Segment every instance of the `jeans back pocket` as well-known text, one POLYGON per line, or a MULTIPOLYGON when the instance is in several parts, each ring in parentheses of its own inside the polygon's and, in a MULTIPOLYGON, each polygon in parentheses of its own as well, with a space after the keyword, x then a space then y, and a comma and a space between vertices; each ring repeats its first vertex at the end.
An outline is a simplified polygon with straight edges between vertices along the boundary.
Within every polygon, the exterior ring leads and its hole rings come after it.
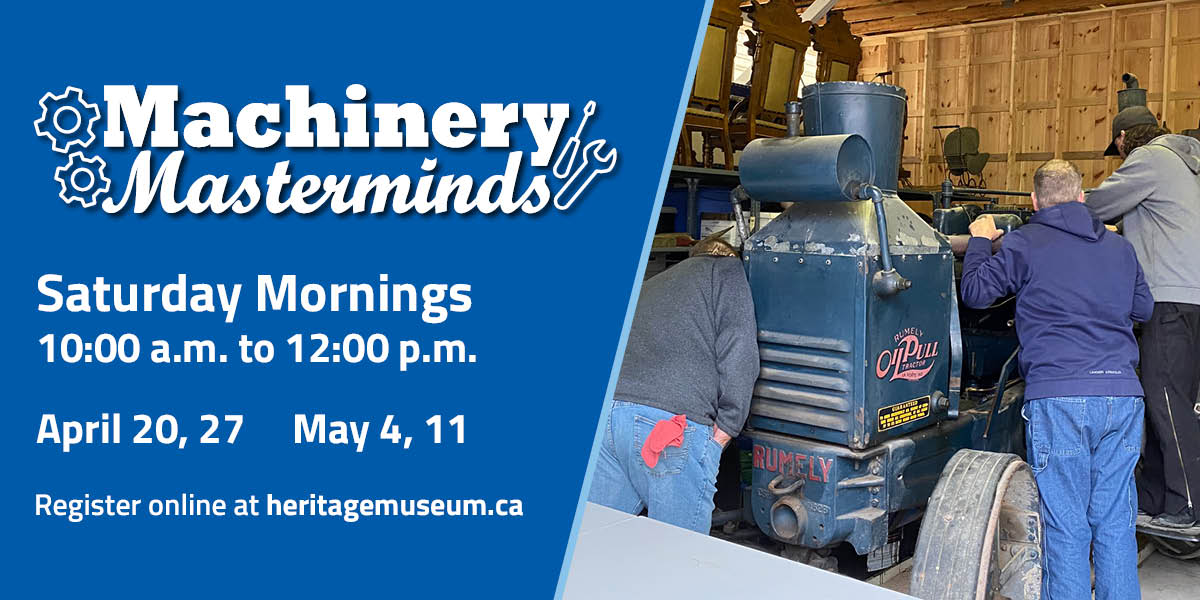
POLYGON ((1045 469, 1051 456, 1077 456, 1083 453, 1083 435, 1082 424, 1086 416, 1086 402, 1080 399, 1052 398, 1043 398, 1029 401, 1023 414, 1027 417, 1027 432, 1032 470, 1036 473, 1045 469))
POLYGON ((659 455, 657 464, 652 468, 645 464, 641 457, 641 451, 657 422, 641 415, 634 415, 634 439, 635 461, 652 475, 657 476, 666 476, 681 473, 688 458, 688 442, 696 429, 690 422, 683 432, 683 440, 680 446, 666 446, 659 455))

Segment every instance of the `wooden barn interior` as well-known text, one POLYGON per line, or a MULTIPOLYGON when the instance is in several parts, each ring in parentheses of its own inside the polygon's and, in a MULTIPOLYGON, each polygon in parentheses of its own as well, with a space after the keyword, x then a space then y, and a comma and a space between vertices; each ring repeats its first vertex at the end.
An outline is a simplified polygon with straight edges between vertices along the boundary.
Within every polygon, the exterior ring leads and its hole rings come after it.
POLYGON ((796 99, 803 84, 837 80, 881 81, 903 87, 909 96, 901 165, 901 187, 932 188, 947 178, 944 139, 956 126, 976 129, 982 170, 971 182, 978 187, 1029 191, 1034 170, 1050 157, 1072 160, 1083 173, 1085 187, 1097 185, 1120 164, 1117 157, 1104 157, 1123 73, 1133 73, 1147 92, 1147 105, 1165 126, 1178 134, 1200 126, 1200 0, 1135 1, 1123 0, 825 0, 816 2, 715 0, 676 158, 678 166, 735 170, 740 149, 753 138, 785 135, 784 102, 796 99))
POLYGON ((1057 157, 1073 161, 1084 174, 1085 185, 1096 185, 1117 167, 1119 158, 1101 156, 1110 139, 1110 125, 1124 73, 1134 73, 1147 91, 1148 106, 1171 131, 1195 128, 1200 117, 1200 2, 1096 2, 1092 1, 952 2, 933 0, 883 3, 849 0, 845 11, 852 30, 863 37, 859 78, 867 82, 886 70, 894 74, 892 81, 909 91, 909 118, 902 160, 914 174, 914 184, 933 184, 946 177, 934 125, 961 124, 978 128, 983 150, 991 154, 984 175, 990 186, 1030 190, 1032 173, 1043 161, 1057 157), (895 16, 878 19, 890 9, 895 16))
MULTIPOLYGON (((743 261, 754 302, 761 366, 748 421, 758 457, 788 439, 799 457, 827 452, 855 427, 885 413, 868 408, 837 414, 890 392, 852 394, 842 376, 873 365, 864 380, 885 377, 878 364, 848 354, 892 327, 888 316, 949 324, 966 357, 947 378, 960 383, 989 368, 988 375, 964 387, 1000 415, 1012 364, 1025 353, 1020 288, 1008 282, 1001 299, 969 303, 960 292, 980 284, 962 273, 984 271, 991 249, 1008 258, 1035 244, 1017 230, 1073 214, 1087 226, 1083 240, 1142 239, 1151 213, 1166 239, 1195 243, 1196 163, 1200 137, 1200 0, 714 0, 683 115, 682 127, 645 274, 647 280, 687 260, 690 251, 728 242, 727 254, 743 261), (1138 207, 1102 217, 1094 201, 1083 211, 1068 200, 1104 200, 1106 195, 1138 207), (947 270, 918 283, 891 286, 888 273, 920 273, 934 264, 947 270), (1033 174, 1052 158, 1071 161, 1083 177, 1080 190, 1069 167, 1056 162, 1041 172, 1035 211, 1033 174), (1129 184, 1135 170, 1150 174, 1129 184)), ((776 490, 784 468, 766 457, 741 479, 718 489, 715 504, 730 520, 722 524, 727 539, 751 545, 761 532, 782 545, 781 555, 831 571, 824 525, 880 505, 828 508, 847 497, 807 484, 794 497, 776 490), (738 530, 739 509, 748 504, 754 511, 751 525, 738 530)), ((1147 513, 1137 518, 1141 588, 1145 600, 1194 599, 1200 576, 1200 521, 1167 531, 1154 529, 1163 521, 1147 513)), ((900 561, 907 550, 897 550, 859 571, 873 583, 920 597, 1038 598, 1035 580, 1008 575, 994 578, 1027 585, 1018 595, 973 586, 961 596, 949 591, 949 567, 936 575, 900 561)), ((1137 248, 1139 264, 1195 265, 1195 246, 1172 253, 1160 242, 1137 248)), ((1094 278, 1115 264, 1091 253, 1062 271, 1094 278)), ((973 491, 946 505, 973 506, 980 497, 973 491)), ((1097 305, 1099 296, 1072 289, 1058 297, 1081 297, 1097 305)), ((946 420, 927 439, 951 439, 946 420)), ((898 540, 881 534, 868 556, 898 540)), ((1017 431, 1025 426, 1020 409, 1008 412, 1017 431)), ((924 523, 963 522, 926 514, 924 523)), ((1137 317, 1119 318, 1127 329, 1137 317)))

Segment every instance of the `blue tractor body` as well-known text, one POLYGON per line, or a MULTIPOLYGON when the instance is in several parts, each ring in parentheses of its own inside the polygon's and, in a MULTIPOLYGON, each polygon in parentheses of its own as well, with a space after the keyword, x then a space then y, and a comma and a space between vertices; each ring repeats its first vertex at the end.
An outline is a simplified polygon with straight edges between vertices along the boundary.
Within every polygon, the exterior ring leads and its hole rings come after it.
POLYGON ((782 214, 749 237, 742 248, 756 313, 761 366, 745 435, 753 448, 749 509, 758 528, 781 543, 809 548, 825 548, 848 541, 861 555, 887 544, 889 532, 918 518, 947 462, 961 448, 1020 451, 1019 386, 995 385, 1000 365, 1016 349, 1009 322, 983 311, 960 314, 955 283, 956 264, 948 238, 915 213, 895 192, 904 109, 904 90, 893 86, 839 81, 804 88, 805 131, 818 137, 756 140, 744 152, 741 165, 742 187, 757 201, 793 203, 782 214), (992 388, 963 389, 964 376, 991 376, 992 388), (871 198, 872 186, 885 189, 871 198), (978 345, 963 349, 963 339, 978 345), (868 142, 866 152, 856 138, 868 142))

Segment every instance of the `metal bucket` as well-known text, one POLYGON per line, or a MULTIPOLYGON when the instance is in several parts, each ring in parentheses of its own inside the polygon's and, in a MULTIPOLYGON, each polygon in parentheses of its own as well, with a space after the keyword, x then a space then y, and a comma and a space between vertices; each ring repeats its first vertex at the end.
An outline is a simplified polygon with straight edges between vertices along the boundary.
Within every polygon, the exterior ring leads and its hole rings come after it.
POLYGON ((874 160, 875 185, 882 189, 897 189, 903 131, 907 105, 906 93, 903 88, 884 84, 860 82, 823 82, 804 87, 802 91, 803 118, 806 136, 858 133, 869 144, 874 160))

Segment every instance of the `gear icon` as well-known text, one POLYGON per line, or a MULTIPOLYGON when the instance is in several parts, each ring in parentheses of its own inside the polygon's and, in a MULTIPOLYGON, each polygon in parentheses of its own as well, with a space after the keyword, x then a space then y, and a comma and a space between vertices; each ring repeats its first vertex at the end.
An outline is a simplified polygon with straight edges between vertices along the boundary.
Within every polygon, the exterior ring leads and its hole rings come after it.
POLYGON ((100 117, 98 106, 84 100, 82 90, 69 85, 59 96, 48 92, 38 101, 42 109, 40 118, 34 122, 36 135, 49 138, 55 152, 66 154, 73 145, 78 145, 82 148, 89 146, 95 139, 93 125, 100 117))
POLYGON ((65 203, 78 202, 85 207, 92 207, 101 195, 108 192, 111 183, 104 173, 106 162, 100 157, 85 157, 81 152, 77 151, 70 154, 68 162, 65 166, 59 167, 55 170, 54 179, 60 183, 61 189, 59 196, 65 203))

